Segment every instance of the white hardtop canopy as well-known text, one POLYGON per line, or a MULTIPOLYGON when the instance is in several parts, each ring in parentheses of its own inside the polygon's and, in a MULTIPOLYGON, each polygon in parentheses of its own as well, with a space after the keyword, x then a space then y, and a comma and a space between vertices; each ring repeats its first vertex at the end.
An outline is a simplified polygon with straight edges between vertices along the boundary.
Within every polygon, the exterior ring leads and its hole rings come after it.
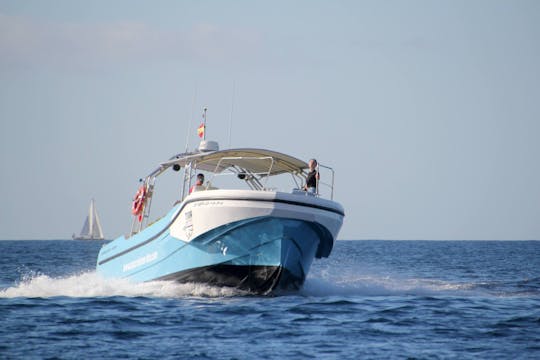
MULTIPOLYGON (((272 150, 252 148, 240 148, 236 149, 188 152, 175 155, 163 163, 146 177, 140 180, 147 191, 143 213, 138 218, 146 219, 142 221, 134 217, 131 234, 137 233, 144 227, 143 223, 149 217, 151 201, 156 178, 171 168, 176 171, 184 169, 183 185, 181 189, 181 197, 182 201, 191 191, 192 181, 195 175, 194 170, 201 170, 217 175, 225 175, 234 174, 241 180, 245 181, 252 190, 267 190, 266 183, 270 176, 285 174, 290 174, 295 182, 296 190, 307 196, 307 192, 299 190, 300 186, 297 180, 302 180, 306 178, 309 167, 308 163, 297 158, 272 150)), ((330 199, 333 199, 333 169, 323 166, 332 172, 330 187, 330 199)), ((207 181, 205 190, 216 190, 211 181, 207 181)), ((319 196, 318 189, 315 196, 319 196)))
POLYGON ((304 161, 296 158, 279 152, 264 149, 248 148, 241 148, 237 149, 232 149, 207 152, 181 154, 177 155, 166 162, 160 164, 160 172, 174 165, 178 165, 184 167, 195 165, 197 169, 215 173, 219 173, 227 169, 233 168, 240 169, 265 176, 271 176, 285 173, 300 174, 310 166, 304 161), (268 161, 261 161, 261 159, 268 159, 268 161))

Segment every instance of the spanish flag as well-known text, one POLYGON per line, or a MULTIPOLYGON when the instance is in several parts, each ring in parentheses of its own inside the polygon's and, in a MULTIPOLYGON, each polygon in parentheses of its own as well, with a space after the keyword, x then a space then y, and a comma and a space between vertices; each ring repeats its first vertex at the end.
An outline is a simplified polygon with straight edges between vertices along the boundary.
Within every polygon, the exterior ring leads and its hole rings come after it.
POLYGON ((204 123, 200 123, 202 124, 198 127, 197 132, 199 137, 202 138, 204 137, 205 128, 205 124, 204 123))

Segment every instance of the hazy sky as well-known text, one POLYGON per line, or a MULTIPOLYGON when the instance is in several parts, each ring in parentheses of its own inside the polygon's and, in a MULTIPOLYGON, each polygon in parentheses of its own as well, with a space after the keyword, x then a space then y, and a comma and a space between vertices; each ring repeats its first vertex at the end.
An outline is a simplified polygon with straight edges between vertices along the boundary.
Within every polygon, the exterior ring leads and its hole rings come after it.
POLYGON ((106 237, 111 238, 130 231, 130 208, 138 178, 147 175, 159 162, 197 142, 196 130, 202 107, 208 106, 208 136, 227 148, 232 103, 232 147, 256 146, 278 150, 307 160, 313 156, 337 170, 335 197, 346 208, 346 219, 339 239, 540 239, 540 1, 181 1, 0 1, 0 118, 1 174, 0 239, 42 239, 67 238, 81 229, 90 199, 95 197, 106 237))

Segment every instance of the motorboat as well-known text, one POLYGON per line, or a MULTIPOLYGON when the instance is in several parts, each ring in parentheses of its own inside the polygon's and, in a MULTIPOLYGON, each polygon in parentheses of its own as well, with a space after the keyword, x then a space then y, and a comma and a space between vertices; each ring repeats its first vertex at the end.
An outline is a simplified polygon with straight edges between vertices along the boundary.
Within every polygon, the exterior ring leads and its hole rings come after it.
POLYGON ((130 233, 119 237, 102 247, 97 258, 97 272, 107 278, 123 278, 138 282, 169 280, 239 288, 257 294, 267 294, 277 290, 296 290, 302 286, 314 259, 329 257, 344 218, 344 208, 334 200, 334 170, 319 163, 320 179, 314 194, 303 190, 309 164, 297 158, 272 150, 252 148, 241 148, 220 150, 217 142, 203 140, 197 150, 178 154, 163 162, 141 181, 132 205, 133 222, 130 233), (169 203, 174 204, 163 217, 149 222, 152 200, 157 193, 157 179, 164 174, 179 171, 178 199, 172 197, 169 203), (196 186, 195 182, 198 174, 204 174, 207 181, 196 186))
POLYGON ((94 199, 91 199, 88 214, 85 220, 81 231, 79 235, 73 234, 71 239, 78 240, 104 240, 103 232, 97 211, 94 199))

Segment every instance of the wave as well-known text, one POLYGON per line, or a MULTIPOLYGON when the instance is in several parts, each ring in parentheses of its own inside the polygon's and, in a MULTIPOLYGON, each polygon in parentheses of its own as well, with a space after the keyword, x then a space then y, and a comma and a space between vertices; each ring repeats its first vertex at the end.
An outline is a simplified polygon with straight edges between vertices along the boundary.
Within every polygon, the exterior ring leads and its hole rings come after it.
MULTIPOLYGON (((283 292, 276 295, 296 295, 317 297, 336 296, 449 296, 494 296, 501 297, 540 296, 540 277, 510 282, 496 281, 456 282, 435 279, 415 278, 404 278, 397 276, 384 276, 364 274, 360 275, 352 274, 331 275, 323 273, 313 276, 309 276, 301 290, 297 292, 283 292)), ((213 298, 251 295, 249 292, 227 287, 220 287, 191 283, 182 284, 172 281, 157 281, 141 283, 133 283, 124 279, 105 279, 93 270, 63 277, 53 277, 42 274, 27 274, 14 286, 0 289, 0 298, 14 298, 21 297, 32 298, 69 297, 110 297, 114 296, 133 297, 177 298, 190 297, 208 297, 213 298)))
MULTIPOLYGON (((94 271, 62 277, 52 277, 42 274, 35 274, 27 275, 15 286, 0 290, 0 298, 13 298, 20 297, 33 298, 72 297, 80 298, 121 296, 126 297, 146 297, 167 298, 190 297, 227 297, 249 295, 246 291, 225 287, 219 287, 193 283, 180 284, 173 281, 157 281, 141 283, 133 283, 124 279, 105 279, 94 271)), ((433 295, 444 291, 469 290, 467 285, 452 284, 430 280, 411 279, 406 280, 387 277, 360 276, 352 278, 338 279, 308 278, 300 292, 284 292, 279 295, 296 294, 319 297, 337 295, 385 296, 400 295, 433 295)))
POLYGON ((508 297, 540 297, 540 283, 538 278, 515 281, 478 281, 456 282, 436 279, 416 278, 403 278, 396 276, 357 275, 343 275, 339 277, 316 277, 308 278, 300 294, 307 296, 425 296, 485 296, 508 297))
POLYGON ((56 278, 41 274, 26 275, 17 285, 0 290, 0 298, 15 298, 19 297, 36 298, 65 297, 109 297, 113 296, 134 297, 152 297, 165 298, 188 297, 228 297, 241 295, 245 293, 237 289, 222 287, 215 287, 202 284, 194 284, 190 283, 182 284, 170 281, 157 281, 141 283, 134 283, 121 279, 105 279, 94 271, 69 276, 56 278))
POLYGON ((350 295, 371 296, 388 296, 407 295, 428 296, 446 293, 456 293, 468 290, 468 285, 464 284, 455 284, 443 281, 420 279, 401 279, 388 277, 366 276, 360 276, 353 278, 334 280, 315 278, 308 279, 301 293, 308 296, 350 295))

